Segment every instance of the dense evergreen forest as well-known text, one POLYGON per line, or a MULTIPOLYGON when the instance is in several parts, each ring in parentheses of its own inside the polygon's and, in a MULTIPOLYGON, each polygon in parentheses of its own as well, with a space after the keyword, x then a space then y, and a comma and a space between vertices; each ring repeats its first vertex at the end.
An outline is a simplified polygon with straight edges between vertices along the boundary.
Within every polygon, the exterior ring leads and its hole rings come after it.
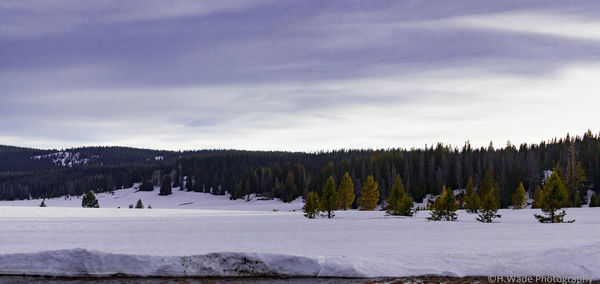
POLYGON ((257 193, 267 197, 280 198, 288 202, 300 196, 306 196, 309 190, 320 192, 327 179, 332 175, 337 186, 345 173, 349 173, 354 185, 357 198, 361 195, 360 189, 368 176, 372 174, 379 185, 380 200, 384 200, 389 196, 396 174, 401 176, 407 191, 418 203, 427 194, 439 194, 444 185, 453 189, 465 187, 470 176, 476 186, 491 167, 497 184, 501 208, 511 204, 511 196, 522 181, 527 192, 532 192, 544 181, 544 171, 554 169, 558 164, 565 175, 576 172, 584 177, 576 186, 581 196, 581 201, 585 202, 584 190, 600 183, 600 137, 589 131, 582 136, 554 139, 540 144, 515 146, 509 143, 501 148, 491 146, 474 149, 468 142, 460 148, 439 144, 421 149, 344 150, 311 153, 221 150, 189 151, 185 152, 148 150, 122 147, 87 147, 62 150, 41 150, 0 145, 0 199, 6 200, 61 196, 66 195, 82 195, 88 190, 103 192, 131 186, 135 183, 146 181, 158 186, 165 175, 170 175, 174 187, 181 186, 183 190, 221 194, 230 193, 233 198, 241 198, 251 193, 257 193), (80 159, 67 165, 57 160, 57 152, 70 153, 70 160, 80 159))

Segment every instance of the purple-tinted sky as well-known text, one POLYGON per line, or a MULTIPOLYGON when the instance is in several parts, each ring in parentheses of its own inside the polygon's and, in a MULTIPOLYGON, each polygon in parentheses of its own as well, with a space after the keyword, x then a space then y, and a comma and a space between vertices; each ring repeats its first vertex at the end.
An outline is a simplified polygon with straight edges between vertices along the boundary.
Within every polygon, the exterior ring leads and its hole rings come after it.
POLYGON ((475 145, 536 142, 554 137, 599 130, 600 70, 600 3, 596 1, 191 1, 4 1, 0 2, 0 143, 45 148, 90 145, 119 145, 167 149, 229 148, 271 150, 314 150, 344 148, 417 147, 439 142, 461 145, 468 139, 475 145))

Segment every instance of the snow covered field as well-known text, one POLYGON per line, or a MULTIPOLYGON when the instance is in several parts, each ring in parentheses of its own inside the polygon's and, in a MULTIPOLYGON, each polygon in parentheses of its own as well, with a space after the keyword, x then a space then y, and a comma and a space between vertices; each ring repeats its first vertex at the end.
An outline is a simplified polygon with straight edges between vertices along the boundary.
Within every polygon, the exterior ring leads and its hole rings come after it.
MULTIPOLYGON (((264 211, 277 210, 286 211, 301 210, 303 206, 301 198, 289 203, 285 203, 278 200, 263 200, 259 197, 252 195, 249 201, 245 199, 231 200, 229 195, 215 195, 204 193, 182 191, 175 187, 172 194, 167 196, 158 196, 159 188, 149 192, 139 191, 133 188, 115 190, 113 195, 109 192, 95 194, 101 208, 128 208, 129 205, 136 205, 137 200, 141 199, 146 208, 149 204, 155 209, 204 209, 227 210, 258 211, 264 211)), ((45 202, 48 207, 81 207, 81 197, 71 196, 67 198, 64 197, 45 199, 45 202)), ((42 200, 40 199, 34 199, 30 200, 0 201, 0 206, 39 206, 42 200)))
POLYGON ((538 224, 532 214, 538 210, 501 210, 502 217, 497 223, 483 224, 475 221, 475 215, 460 212, 458 222, 434 222, 425 220, 430 212, 420 212, 413 218, 385 216, 384 212, 365 212, 357 211, 337 212, 334 219, 305 219, 301 212, 290 212, 301 207, 301 203, 284 204, 278 201, 230 201, 227 197, 196 193, 177 192, 171 197, 147 197, 154 208, 178 208, 186 193, 195 195, 195 203, 181 207, 205 209, 129 209, 125 207, 138 199, 141 193, 116 191, 115 196, 100 195, 100 209, 54 207, 60 205, 78 207, 81 200, 75 198, 71 201, 47 200, 48 208, 36 207, 40 201, 0 202, 0 274, 101 275, 115 274, 184 276, 189 275, 272 275, 370 277, 426 275, 462 276, 475 275, 544 275, 600 279, 600 208, 569 209, 567 219, 577 219, 574 224, 538 224))

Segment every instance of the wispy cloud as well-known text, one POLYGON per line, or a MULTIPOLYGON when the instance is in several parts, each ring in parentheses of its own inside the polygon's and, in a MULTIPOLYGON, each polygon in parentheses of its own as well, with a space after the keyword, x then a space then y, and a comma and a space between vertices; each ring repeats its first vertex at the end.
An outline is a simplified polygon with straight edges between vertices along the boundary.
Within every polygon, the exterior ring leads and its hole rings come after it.
POLYGON ((5 1, 0 4, 0 137, 6 143, 43 147, 62 147, 95 144, 178 149, 219 148, 313 150, 352 147, 422 146, 440 141, 454 144, 475 143, 533 142, 568 132, 579 133, 594 127, 597 83, 600 67, 600 23, 594 19, 593 1, 548 4, 512 2, 490 3, 459 1, 448 3, 411 2, 387 3, 380 2, 228 1, 133 1, 107 2, 55 1, 51 2, 5 1))

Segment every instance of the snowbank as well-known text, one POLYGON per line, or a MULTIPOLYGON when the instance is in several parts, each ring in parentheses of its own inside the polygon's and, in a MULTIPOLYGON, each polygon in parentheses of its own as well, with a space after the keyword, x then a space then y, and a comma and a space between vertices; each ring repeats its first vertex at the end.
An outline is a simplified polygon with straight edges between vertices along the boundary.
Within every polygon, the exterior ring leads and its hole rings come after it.
POLYGON ((509 253, 493 255, 480 255, 458 254, 441 258, 426 254, 417 262, 409 258, 393 265, 402 268, 393 272, 372 275, 361 272, 361 267, 368 270, 374 265, 384 265, 384 263, 357 261, 361 258, 325 257, 315 258, 277 254, 226 252, 187 256, 158 256, 115 254, 83 249, 76 249, 0 255, 0 275, 31 275, 68 277, 121 275, 126 276, 209 277, 274 277, 278 276, 299 277, 344 277, 349 278, 392 277, 434 275, 454 277, 500 275, 515 276, 549 276, 578 278, 600 280, 600 266, 597 261, 600 253, 600 245, 594 245, 568 249, 553 249, 537 253, 509 253), (583 262, 568 260, 587 259, 583 262))
POLYGON ((600 279, 600 208, 567 208, 567 218, 577 220, 570 224, 540 224, 532 214, 541 212, 536 209, 500 210, 501 218, 490 224, 478 223, 475 215, 459 210, 457 222, 435 222, 427 220, 429 212, 419 211, 413 218, 388 216, 383 211, 338 211, 333 219, 306 219, 301 212, 160 209, 144 210, 107 208, 13 207, 0 207, 0 274, 105 275, 122 274, 145 276, 188 276, 259 276, 280 275, 310 277, 396 277, 429 275, 450 276, 485 276, 489 275, 582 277, 588 279, 600 279))
POLYGON ((224 277, 241 276, 292 276, 313 277, 325 276, 364 277, 347 264, 325 260, 323 265, 316 259, 305 257, 288 255, 229 252, 177 257, 173 256, 157 256, 114 254, 80 249, 62 250, 48 251, 36 253, 0 255, 0 274, 7 275, 79 276, 105 276, 116 275, 139 276, 192 276, 213 277, 220 276, 224 277))

